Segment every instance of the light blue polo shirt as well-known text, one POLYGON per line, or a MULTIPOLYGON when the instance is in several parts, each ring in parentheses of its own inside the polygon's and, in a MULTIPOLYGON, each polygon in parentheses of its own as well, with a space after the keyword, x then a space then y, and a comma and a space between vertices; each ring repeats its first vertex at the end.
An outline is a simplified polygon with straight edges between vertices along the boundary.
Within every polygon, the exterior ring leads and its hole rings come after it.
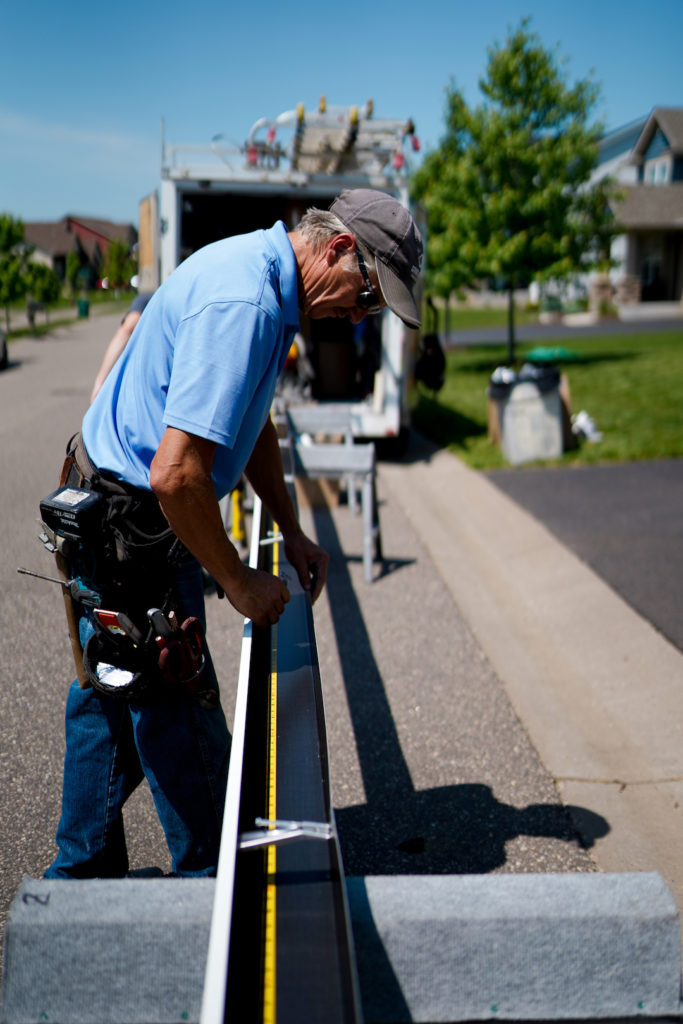
POLYGON ((135 486, 149 489, 150 466, 167 425, 218 443, 212 473, 219 499, 236 485, 269 414, 277 379, 299 326, 296 260, 283 223, 278 222, 270 229, 225 239, 200 249, 180 265, 152 297, 123 352, 85 416, 81 436, 91 459, 98 467, 135 486))

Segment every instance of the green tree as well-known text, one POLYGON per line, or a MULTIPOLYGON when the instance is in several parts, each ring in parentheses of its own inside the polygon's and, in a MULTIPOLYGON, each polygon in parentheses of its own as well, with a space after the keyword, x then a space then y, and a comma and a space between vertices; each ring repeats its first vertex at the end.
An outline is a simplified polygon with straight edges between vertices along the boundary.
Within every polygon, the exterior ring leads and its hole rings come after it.
POLYGON ((0 214, 0 255, 11 252, 24 241, 24 225, 21 220, 13 217, 9 214, 0 214))
POLYGON ((11 304, 21 299, 26 293, 26 279, 25 275, 28 250, 24 243, 24 226, 22 221, 7 214, 0 214, 0 304, 5 308, 6 330, 10 331, 9 308, 11 304))
POLYGON ((600 90, 589 78, 569 86, 555 54, 543 48, 537 36, 528 30, 528 18, 507 38, 505 46, 490 47, 486 77, 478 82, 485 101, 471 110, 453 82, 447 91, 445 134, 437 150, 428 154, 413 180, 413 196, 423 202, 428 218, 428 253, 427 284, 436 294, 446 297, 458 287, 492 277, 508 290, 508 359, 515 362, 514 290, 535 279, 563 278, 603 262, 611 230, 607 182, 588 188, 588 181, 597 160, 601 127, 588 121, 600 90))
POLYGON ((116 289, 127 286, 135 271, 135 266, 130 254, 129 246, 120 239, 112 239, 109 244, 101 267, 102 277, 108 279, 109 287, 116 289))
POLYGON ((36 263, 29 263, 26 274, 27 291, 34 301, 45 307, 46 311, 46 316, 49 320, 48 307, 59 299, 61 292, 61 282, 57 273, 50 267, 44 264, 36 263))
POLYGON ((72 298, 75 298, 78 287, 79 274, 82 266, 82 258, 80 254, 77 250, 73 249, 67 255, 65 272, 66 278, 71 290, 72 298))

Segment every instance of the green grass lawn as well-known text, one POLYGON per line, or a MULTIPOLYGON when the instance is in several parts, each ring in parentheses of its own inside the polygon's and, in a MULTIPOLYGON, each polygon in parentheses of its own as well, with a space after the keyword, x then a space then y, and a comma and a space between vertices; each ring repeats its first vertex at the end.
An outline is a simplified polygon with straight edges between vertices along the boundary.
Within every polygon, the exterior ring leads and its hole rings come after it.
MULTIPOLYGON (((608 462, 683 456, 683 330, 647 333, 646 328, 642 334, 578 339, 561 343, 580 358, 561 366, 569 381, 572 414, 584 409, 593 419, 604 438, 599 443, 581 442, 579 448, 564 454, 556 464, 608 462)), ((506 465, 500 450, 488 440, 486 391, 492 371, 506 362, 506 346, 477 346, 448 352, 446 382, 436 397, 423 389, 414 417, 415 426, 428 437, 456 453, 473 468, 494 468, 506 465)), ((517 352, 520 363, 524 360, 524 354, 540 343, 518 345, 517 352)))
MULTIPOLYGON (((73 323, 79 318, 76 299, 63 298, 51 305, 48 310, 38 310, 35 315, 35 328, 26 327, 25 308, 25 301, 15 303, 10 306, 10 328, 6 339, 10 341, 23 337, 42 337, 59 327, 73 323)), ((112 313, 124 315, 137 293, 133 291, 121 291, 117 299, 112 291, 94 290, 86 295, 90 304, 89 315, 100 315, 112 313)), ((0 308, 0 328, 6 332, 6 323, 5 308, 0 308)))
MULTIPOLYGON (((496 326, 503 327, 507 324, 508 313, 506 308, 495 308, 489 307, 475 308, 459 305, 450 308, 448 312, 448 329, 452 331, 496 326)), ((538 312, 516 308, 515 313, 515 322, 517 326, 538 321, 538 312)), ((441 308, 437 310, 437 331, 443 334, 446 329, 446 319, 445 310, 441 308)), ((423 325, 430 325, 431 314, 427 311, 423 311, 423 325)))

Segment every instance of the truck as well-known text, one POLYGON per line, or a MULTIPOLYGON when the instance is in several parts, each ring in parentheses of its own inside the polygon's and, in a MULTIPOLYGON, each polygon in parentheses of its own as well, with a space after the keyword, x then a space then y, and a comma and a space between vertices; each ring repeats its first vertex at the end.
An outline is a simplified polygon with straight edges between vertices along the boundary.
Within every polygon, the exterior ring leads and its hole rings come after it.
MULTIPOLYGON (((408 181, 411 156, 420 149, 412 120, 375 118, 372 100, 362 106, 329 107, 322 97, 316 110, 307 110, 302 104, 271 119, 261 118, 253 125, 244 143, 237 145, 216 134, 207 146, 170 145, 162 135, 161 188, 141 200, 139 212, 139 290, 154 291, 191 252, 223 237, 268 227, 280 219, 292 231, 309 206, 326 209, 343 188, 372 188, 387 192, 410 208, 408 181)), ((303 320, 293 356, 300 398, 325 410, 325 422, 345 424, 352 438, 398 445, 406 437, 414 395, 414 367, 420 343, 420 332, 408 328, 388 308, 355 326, 343 319, 303 320)), ((412 211, 424 236, 424 226, 417 210, 412 211)), ((415 291, 419 303, 420 280, 415 291)))

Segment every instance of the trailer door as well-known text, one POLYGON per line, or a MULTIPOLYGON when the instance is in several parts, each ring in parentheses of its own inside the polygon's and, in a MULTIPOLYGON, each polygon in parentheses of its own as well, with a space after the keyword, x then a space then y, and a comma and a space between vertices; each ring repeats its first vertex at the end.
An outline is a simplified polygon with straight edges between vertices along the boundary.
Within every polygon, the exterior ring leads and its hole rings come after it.
POLYGON ((156 191, 141 200, 139 208, 138 260, 139 292, 153 292, 160 284, 159 258, 159 236, 158 197, 156 191))

